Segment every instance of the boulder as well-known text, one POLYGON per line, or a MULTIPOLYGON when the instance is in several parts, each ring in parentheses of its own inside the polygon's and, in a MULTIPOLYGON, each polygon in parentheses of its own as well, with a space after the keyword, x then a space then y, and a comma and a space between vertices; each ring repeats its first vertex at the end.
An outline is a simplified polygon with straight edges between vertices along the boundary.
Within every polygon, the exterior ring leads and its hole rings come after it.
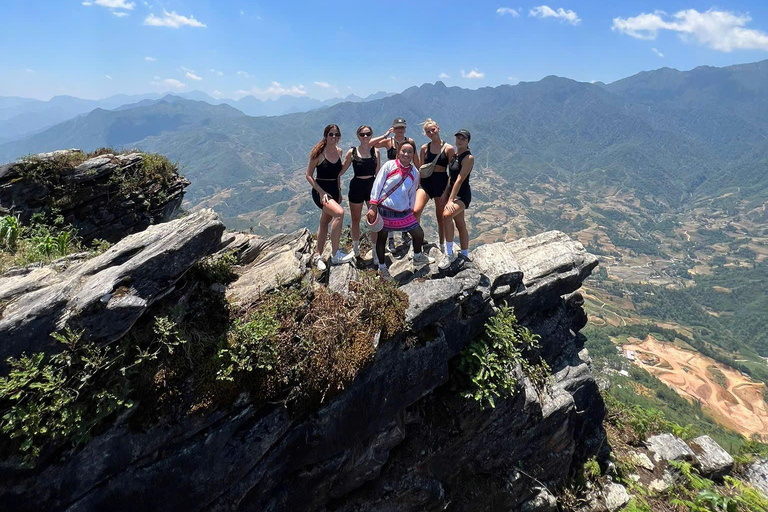
POLYGON ((734 460, 728 452, 726 451, 708 435, 702 435, 692 440, 690 444, 702 475, 712 478, 720 478, 729 473, 732 469, 734 464, 734 460))
POLYGON ((682 439, 676 437, 668 433, 664 433, 647 438, 645 444, 656 462, 664 461, 683 461, 694 462, 695 458, 695 454, 682 439))
MULTIPOLYGON (((142 153, 125 154, 105 154, 87 160, 75 167, 49 172, 41 178, 28 178, 22 170, 28 161, 28 157, 17 162, 0 166, 0 211, 9 212, 19 216, 22 222, 27 222, 34 213, 49 212, 53 206, 60 212, 66 224, 70 224, 77 230, 78 236, 87 243, 96 238, 116 242, 128 234, 140 231, 153 224, 164 222, 174 217, 180 208, 188 181, 175 172, 165 179, 144 180, 124 187, 125 177, 132 177, 142 167, 145 157, 142 153)), ((63 150, 33 156, 38 160, 45 162, 60 158, 83 156, 79 150, 63 150)))
POLYGON ((768 498, 768 458, 764 458, 753 462, 747 468, 744 474, 744 478, 749 484, 758 489, 768 498))
POLYGON ((631 499, 631 497, 624 486, 614 482, 607 484, 603 491, 606 507, 609 512, 616 512, 625 506, 631 499))
POLYGON ((646 470, 650 472, 654 470, 655 466, 646 454, 641 452, 633 452, 631 455, 631 460, 633 464, 646 470))
POLYGON ((76 330, 83 330, 84 339, 105 343, 117 340, 127 332, 148 307, 171 291, 179 278, 196 262, 213 251, 219 242, 224 226, 213 210, 202 210, 194 214, 168 223, 151 226, 142 232, 128 236, 102 254, 86 261, 74 264, 60 273, 50 268, 28 268, 12 274, 0 276, 0 303, 6 304, 0 313, 0 361, 5 361, 8 356, 17 356, 22 353, 57 350, 59 344, 50 337, 51 332, 61 331, 66 326, 76 330))
MULTIPOLYGON (((298 281, 309 271, 308 264, 310 259, 312 239, 310 232, 306 229, 302 229, 287 235, 278 235, 265 239, 250 238, 247 242, 247 247, 241 255, 241 261, 246 263, 237 280, 230 284, 227 289, 227 298, 235 304, 244 305, 254 302, 262 295, 271 291, 282 285, 288 285, 298 281)), ((219 247, 219 251, 226 251, 227 246, 219 247)))
POLYGON ((537 493, 535 497, 522 504, 521 512, 553 512, 557 511, 557 499, 545 488, 534 488, 533 491, 537 493))
POLYGON ((339 293, 345 297, 349 295, 349 284, 357 279, 359 272, 355 267, 350 264, 344 264, 342 265, 331 266, 329 277, 328 288, 333 291, 339 293))

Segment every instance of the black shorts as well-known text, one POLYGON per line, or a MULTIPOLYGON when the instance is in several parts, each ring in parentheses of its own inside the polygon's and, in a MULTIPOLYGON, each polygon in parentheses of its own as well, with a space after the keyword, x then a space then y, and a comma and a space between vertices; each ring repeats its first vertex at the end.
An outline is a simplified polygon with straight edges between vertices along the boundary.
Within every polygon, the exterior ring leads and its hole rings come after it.
POLYGON ((446 186, 449 180, 448 173, 446 172, 434 172, 427 178, 421 179, 420 186, 427 194, 431 198, 436 198, 441 196, 446 189, 446 186))
POLYGON ((470 204, 472 195, 471 194, 471 189, 468 183, 465 182, 461 187, 455 199, 461 200, 464 204, 465 208, 468 208, 470 204))
POLYGON ((350 203, 363 203, 369 201, 373 184, 375 180, 374 177, 364 178, 353 177, 350 183, 348 198, 350 203))
MULTIPOLYGON (((316 182, 320 187, 323 190, 331 196, 336 202, 341 203, 341 193, 339 189, 336 181, 317 180, 316 182)), ((317 191, 313 187, 312 192, 312 198, 317 207, 322 209, 323 205, 322 206, 321 198, 317 191)))

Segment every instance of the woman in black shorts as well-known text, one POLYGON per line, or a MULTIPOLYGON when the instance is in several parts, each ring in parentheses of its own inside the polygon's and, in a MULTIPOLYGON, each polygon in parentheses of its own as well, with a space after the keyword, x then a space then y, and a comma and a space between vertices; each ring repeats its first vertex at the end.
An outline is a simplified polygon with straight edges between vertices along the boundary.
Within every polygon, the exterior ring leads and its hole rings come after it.
POLYGON ((322 255, 328 233, 328 224, 331 223, 331 239, 332 253, 331 264, 341 264, 352 260, 355 255, 345 253, 339 249, 339 245, 343 223, 344 212, 341 206, 340 177, 342 166, 342 153, 337 144, 341 136, 339 126, 332 124, 325 127, 323 134, 323 140, 314 146, 311 151, 305 177, 312 187, 312 197, 315 204, 322 210, 317 237, 317 248, 311 262, 320 270, 325 270, 326 266, 322 259, 322 255))
POLYGON ((440 129, 436 122, 429 117, 423 124, 424 133, 431 141, 421 146, 420 161, 424 164, 430 163, 436 159, 434 170, 431 176, 421 179, 420 188, 417 193, 414 209, 414 214, 419 222, 423 211, 430 199, 434 199, 436 212, 440 250, 445 252, 444 243, 445 239, 444 228, 443 212, 449 192, 449 178, 447 172, 448 164, 455 155, 455 150, 453 146, 444 142, 440 136, 440 129))
POLYGON ((446 241, 446 248, 445 255, 438 265, 440 269, 447 269, 457 257, 453 250, 454 230, 454 224, 459 233, 462 259, 468 259, 469 235, 465 220, 465 210, 469 207, 471 200, 471 191, 469 179, 474 163, 474 159, 468 146, 471 136, 468 130, 462 129, 455 134, 455 141, 456 153, 450 163, 448 168, 450 180, 449 184, 450 190, 443 214, 445 219, 444 226, 446 241))
MULTIPOLYGON (((364 125, 357 128, 357 136, 361 145, 349 149, 345 155, 342 171, 343 175, 352 164, 354 175, 351 180, 348 197, 352 222, 351 227, 351 234, 353 242, 353 253, 355 257, 359 255, 360 222, 363 203, 368 203, 375 177, 379 170, 380 166, 379 152, 369 144, 373 133, 371 126, 364 125)), ((371 244, 375 248, 377 232, 371 232, 371 244)), ((378 265, 377 253, 373 251, 374 264, 378 265)))

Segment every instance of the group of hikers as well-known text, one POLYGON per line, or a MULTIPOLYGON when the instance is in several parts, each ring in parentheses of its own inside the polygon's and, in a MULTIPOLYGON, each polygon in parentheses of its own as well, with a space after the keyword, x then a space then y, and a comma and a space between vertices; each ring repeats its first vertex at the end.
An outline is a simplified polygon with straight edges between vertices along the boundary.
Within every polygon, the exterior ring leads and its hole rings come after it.
POLYGON ((455 145, 442 141, 438 124, 430 118, 421 124, 424 134, 431 140, 418 149, 415 141, 405 135, 407 124, 404 118, 396 118, 385 134, 374 138, 371 126, 363 125, 355 131, 360 144, 343 153, 339 145, 341 131, 336 124, 325 126, 322 139, 311 151, 305 177, 311 185, 313 201, 321 210, 316 249, 311 262, 321 271, 327 268, 322 256, 330 228, 332 255, 330 261, 332 265, 346 263, 359 256, 360 223, 364 204, 368 207, 365 219, 370 230, 374 264, 383 278, 391 279, 385 260, 385 251, 395 252, 394 232, 402 232, 404 241, 409 235, 413 242, 413 266, 422 266, 436 261, 423 252, 424 234, 419 221, 430 198, 435 202, 440 250, 442 254, 438 267, 445 271, 457 258, 468 260, 469 236, 464 214, 471 201, 469 178, 474 162, 468 145, 471 138, 469 131, 462 129, 455 133, 455 145), (351 217, 352 252, 347 254, 339 247, 344 215, 341 190, 341 177, 352 165, 354 175, 350 182, 348 195, 351 217), (455 229, 459 235, 461 252, 454 251, 455 229), (387 161, 381 164, 378 148, 386 149, 387 161))

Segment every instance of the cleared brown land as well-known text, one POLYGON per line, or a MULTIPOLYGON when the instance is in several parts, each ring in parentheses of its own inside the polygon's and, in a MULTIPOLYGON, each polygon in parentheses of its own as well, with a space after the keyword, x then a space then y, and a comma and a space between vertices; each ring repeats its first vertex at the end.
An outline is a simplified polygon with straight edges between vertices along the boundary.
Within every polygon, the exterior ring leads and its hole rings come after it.
POLYGON ((685 351, 674 345, 660 342, 651 336, 641 343, 632 343, 623 346, 624 350, 632 350, 636 352, 636 364, 644 368, 660 379, 685 398, 697 400, 702 406, 718 423, 747 437, 756 434, 768 437, 768 405, 763 398, 765 384, 755 382, 733 369, 695 352, 685 351), (715 382, 708 368, 715 367, 724 375, 726 386, 721 386, 715 382), (644 364, 640 361, 659 361, 653 365, 644 364))

